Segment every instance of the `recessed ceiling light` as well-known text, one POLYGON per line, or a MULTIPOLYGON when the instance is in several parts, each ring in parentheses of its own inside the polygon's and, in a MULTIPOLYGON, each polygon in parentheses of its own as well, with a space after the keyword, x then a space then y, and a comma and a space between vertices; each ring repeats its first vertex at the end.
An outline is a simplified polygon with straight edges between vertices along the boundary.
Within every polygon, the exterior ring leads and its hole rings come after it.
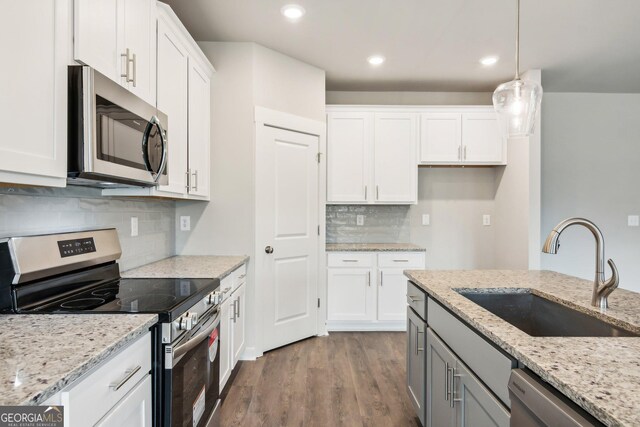
POLYGON ((490 66, 495 65, 498 61, 499 58, 496 56, 488 56, 480 59, 480 63, 484 66, 490 66))
POLYGON ((305 10, 302 6, 295 4, 289 4, 282 7, 281 12, 284 16, 290 20, 295 21, 301 18, 305 14, 305 10))
POLYGON ((384 56, 380 55, 373 55, 366 59, 369 63, 374 66, 378 66, 384 63, 386 59, 384 56))

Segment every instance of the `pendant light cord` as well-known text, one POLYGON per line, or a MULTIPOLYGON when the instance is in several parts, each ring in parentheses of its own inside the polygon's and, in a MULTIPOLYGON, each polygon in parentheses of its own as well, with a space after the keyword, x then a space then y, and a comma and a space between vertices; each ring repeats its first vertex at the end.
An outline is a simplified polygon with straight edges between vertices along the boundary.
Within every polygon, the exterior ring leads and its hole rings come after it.
POLYGON ((519 70, 520 62, 520 57, 519 53, 520 43, 520 0, 516 0, 517 4, 516 11, 517 16, 516 33, 516 70, 515 79, 518 80, 520 79, 520 74, 519 70))

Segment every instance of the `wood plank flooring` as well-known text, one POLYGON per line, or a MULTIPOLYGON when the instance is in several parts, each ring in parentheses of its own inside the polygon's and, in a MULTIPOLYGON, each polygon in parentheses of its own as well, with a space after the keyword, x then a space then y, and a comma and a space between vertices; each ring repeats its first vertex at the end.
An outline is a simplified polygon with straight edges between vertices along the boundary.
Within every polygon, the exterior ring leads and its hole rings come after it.
POLYGON ((332 333, 327 337, 315 337, 269 352, 254 362, 243 362, 221 406, 221 427, 243 427, 264 426, 269 427, 302 426, 331 427, 335 426, 370 427, 419 426, 406 391, 405 374, 406 332, 364 332, 360 333, 332 333))

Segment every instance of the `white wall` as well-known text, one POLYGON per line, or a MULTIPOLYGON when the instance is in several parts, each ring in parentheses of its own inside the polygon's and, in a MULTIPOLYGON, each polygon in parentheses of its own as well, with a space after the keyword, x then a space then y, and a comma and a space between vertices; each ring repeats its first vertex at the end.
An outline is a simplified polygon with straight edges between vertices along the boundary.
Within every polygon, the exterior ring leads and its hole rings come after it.
MULTIPOLYGON (((325 121, 325 76, 324 71, 253 43, 201 42, 200 47, 216 69, 211 86, 212 107, 211 112, 212 145, 211 150, 211 199, 210 203, 194 202, 177 202, 176 209, 177 216, 190 215, 192 227, 190 232, 176 231, 176 252, 181 255, 197 254, 204 255, 255 255, 255 181, 254 171, 255 153, 255 133, 254 112, 256 105, 316 120, 325 121)), ((255 351, 262 320, 256 317, 255 285, 255 266, 252 259, 248 263, 246 300, 247 308, 247 347, 249 355, 255 351)))
MULTIPOLYGON (((640 213, 640 94, 546 93, 543 98, 542 193, 542 239, 561 220, 575 215, 593 220, 602 230, 606 244, 606 255, 617 263, 621 278, 620 287, 640 291, 640 227, 627 227, 627 215, 640 213)), ((592 236, 587 230, 571 227, 562 234, 560 252, 555 255, 542 255, 542 267, 593 280, 595 270, 594 258, 595 244, 592 236)))

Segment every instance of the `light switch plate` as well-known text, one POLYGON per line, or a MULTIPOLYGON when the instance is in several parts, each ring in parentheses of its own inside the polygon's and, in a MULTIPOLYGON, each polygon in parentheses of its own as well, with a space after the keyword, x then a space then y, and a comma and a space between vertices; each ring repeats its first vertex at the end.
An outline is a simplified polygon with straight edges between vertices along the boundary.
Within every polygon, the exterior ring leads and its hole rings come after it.
POLYGON ((430 225, 430 215, 428 214, 423 214, 422 217, 422 224, 423 226, 427 226, 430 225))
POLYGON ((631 227, 636 227, 640 226, 640 216, 636 215, 629 215, 628 218, 628 226, 631 227))
POLYGON ((363 226, 364 224, 364 215, 357 215, 356 218, 356 222, 358 226, 363 226))
POLYGON ((190 216, 180 216, 180 230, 183 231, 189 231, 191 230, 190 221, 190 216))
POLYGON ((483 225, 486 226, 490 226, 491 224, 491 215, 487 214, 484 214, 482 219, 483 221, 483 225))
POLYGON ((135 237, 138 236, 139 232, 138 227, 138 217, 131 217, 131 237, 135 237))

